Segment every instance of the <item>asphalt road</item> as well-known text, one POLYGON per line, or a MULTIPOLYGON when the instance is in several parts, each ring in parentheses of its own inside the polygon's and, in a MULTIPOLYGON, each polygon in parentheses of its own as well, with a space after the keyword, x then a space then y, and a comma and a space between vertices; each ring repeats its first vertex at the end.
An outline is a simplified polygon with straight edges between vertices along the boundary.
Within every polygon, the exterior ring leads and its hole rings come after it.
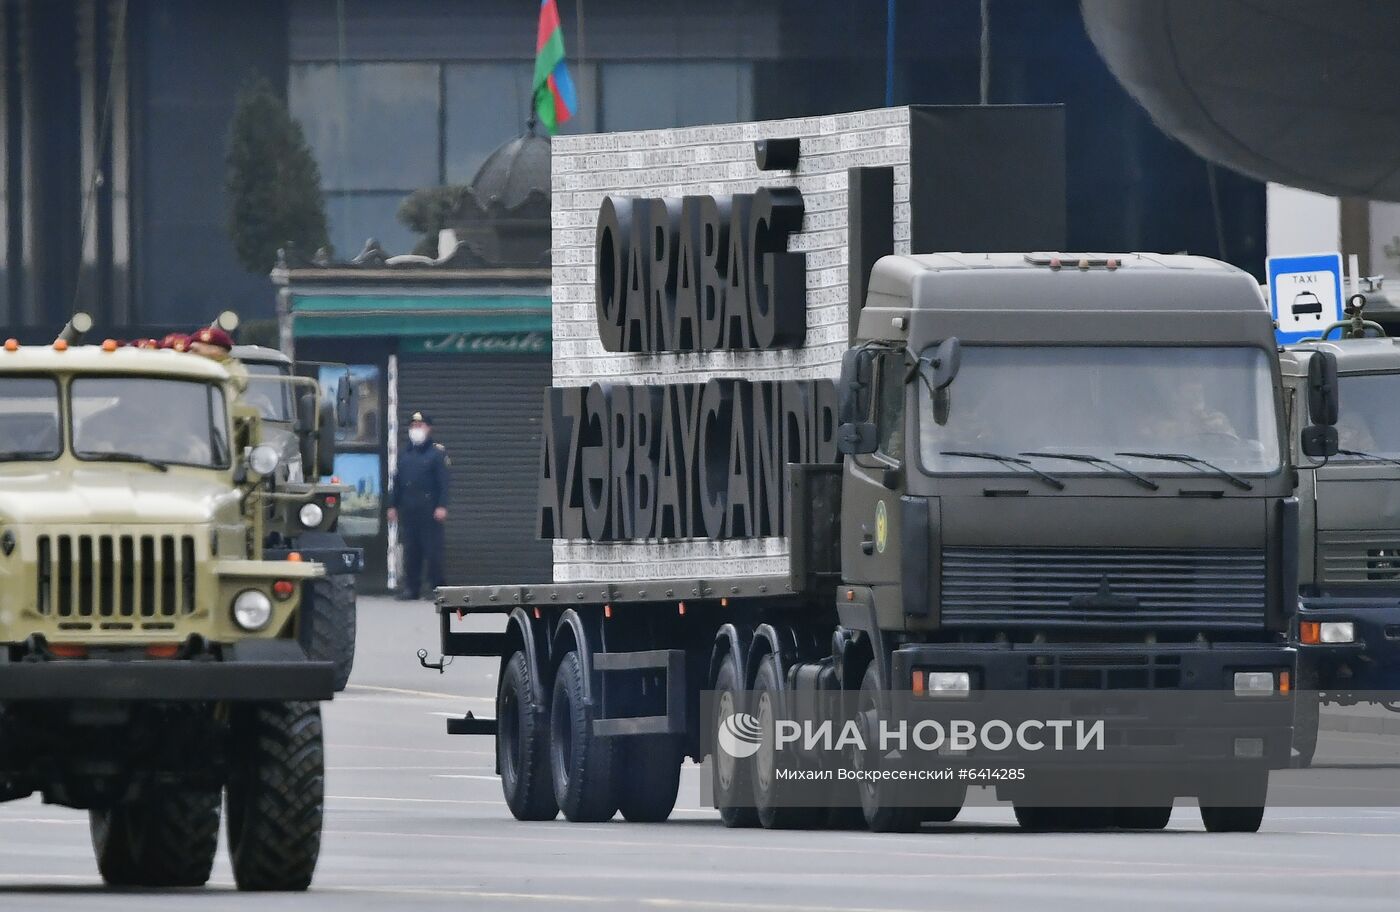
POLYGON ((487 739, 448 737, 442 719, 470 708, 490 712, 495 670, 487 660, 460 660, 442 676, 419 669, 413 651, 436 644, 430 606, 362 599, 360 650, 350 690, 325 709, 328 755, 326 834, 311 894, 238 895, 222 851, 208 889, 152 893, 104 890, 93 863, 85 814, 28 800, 0 806, 0 909, 254 909, 549 908, 688 908, 718 910, 944 910, 1238 909, 1394 909, 1400 885, 1400 809, 1271 809, 1259 835, 1207 835, 1194 808, 1180 808, 1164 833, 1029 834, 1016 829, 1009 810, 970 807, 954 826, 929 827, 917 835, 725 830, 711 810, 700 809, 696 770, 688 768, 677 814, 666 825, 523 823, 512 820, 501 799, 487 739))

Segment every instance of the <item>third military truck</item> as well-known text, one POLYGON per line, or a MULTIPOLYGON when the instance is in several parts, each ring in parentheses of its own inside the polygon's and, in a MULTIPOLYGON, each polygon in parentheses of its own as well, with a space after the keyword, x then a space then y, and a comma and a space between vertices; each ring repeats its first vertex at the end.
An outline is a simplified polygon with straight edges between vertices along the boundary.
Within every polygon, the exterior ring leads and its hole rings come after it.
MULTIPOLYGON (((773 720, 814 708, 868 727, 909 697, 974 702, 986 693, 1215 694, 1223 716, 1191 746, 1210 778, 1164 785, 1148 768, 1119 770, 1147 799, 1106 819, 1128 827, 1165 827, 1175 797, 1197 796, 1207 830, 1252 832, 1261 824, 1269 772, 1289 763, 1295 654, 1288 639, 1297 604, 1299 514, 1291 437, 1313 460, 1332 455, 1337 414, 1334 352, 1297 355, 1295 386, 1285 389, 1269 314, 1250 276, 1221 262, 1183 255, 944 254, 886 256, 875 263, 838 379, 802 387, 729 376, 701 384, 689 421, 677 386, 594 384, 574 399, 556 388, 540 498, 557 539, 697 530, 664 526, 674 495, 668 453, 694 453, 696 486, 680 494, 717 539, 746 521, 762 528, 773 477, 737 464, 770 460, 756 429, 777 414, 780 433, 814 442, 781 471, 787 572, 682 577, 658 565, 625 564, 581 581, 439 589, 443 654, 496 656, 501 663, 495 719, 451 719, 450 732, 494 735, 505 800, 520 819, 658 819, 671 813, 682 759, 711 757, 714 798, 726 825, 796 826, 833 819, 821 808, 785 806, 780 764, 773 749, 773 720), (736 713, 758 718, 763 746, 750 758, 719 749, 736 713), (505 620, 487 633, 472 623, 485 614, 505 620), (658 451, 639 427, 651 423, 661 437, 658 451), (575 501, 586 515, 571 530, 568 510, 575 501)), ((903 830, 957 814, 958 789, 910 802, 869 774, 855 798, 873 830, 903 830)), ((1071 825, 1085 818, 1000 782, 1025 827, 1071 825)), ((900 766, 900 759, 867 743, 851 761, 867 772, 900 766)), ((1338 471, 1374 472, 1386 463, 1357 456, 1338 471)))

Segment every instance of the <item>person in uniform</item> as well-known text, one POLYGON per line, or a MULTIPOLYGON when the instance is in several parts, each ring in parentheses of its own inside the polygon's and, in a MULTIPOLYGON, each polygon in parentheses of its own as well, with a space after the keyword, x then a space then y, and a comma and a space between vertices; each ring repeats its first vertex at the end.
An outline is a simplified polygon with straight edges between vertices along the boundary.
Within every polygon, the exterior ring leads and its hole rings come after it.
POLYGON ((443 585, 442 573, 444 545, 443 526, 447 516, 449 459, 445 448, 431 439, 431 418, 423 412, 413 412, 410 419, 409 445, 399 453, 392 483, 391 501, 387 514, 389 521, 397 522, 404 555, 403 582, 398 598, 402 600, 417 600, 420 596, 420 570, 426 561, 427 589, 443 585))
POLYGON ((246 369, 237 358, 232 357, 231 352, 234 343, 230 335, 224 330, 215 325, 197 330, 188 337, 188 351, 218 362, 223 365, 232 378, 238 395, 242 395, 249 383, 249 376, 246 369))

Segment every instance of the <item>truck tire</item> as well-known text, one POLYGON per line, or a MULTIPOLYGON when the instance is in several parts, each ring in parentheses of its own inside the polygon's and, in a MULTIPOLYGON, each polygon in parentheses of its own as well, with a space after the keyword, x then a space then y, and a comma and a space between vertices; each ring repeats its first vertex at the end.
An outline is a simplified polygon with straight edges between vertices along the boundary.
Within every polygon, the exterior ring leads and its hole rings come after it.
POLYGON ((1134 806, 1118 807, 1114 809, 1114 826, 1125 829, 1144 830, 1161 830, 1167 827, 1173 811, 1173 805, 1169 803, 1165 805, 1153 806, 1134 806))
POLYGON ((710 722, 710 733, 713 747, 712 758, 712 782, 714 799, 724 826, 732 828, 757 827, 759 820, 756 809, 752 806, 751 757, 734 757, 720 747, 720 727, 733 717, 742 714, 744 709, 742 703, 744 688, 743 677, 732 655, 727 655, 720 664, 714 685, 714 715, 710 722))
POLYGON ((622 738, 615 745, 618 778, 616 784, 619 811, 627 821, 636 823, 661 822, 669 818, 678 796, 682 754, 678 739, 668 735, 648 735, 622 738))
POLYGON ((593 717, 584 699, 583 667, 576 652, 570 651, 563 658, 556 673, 550 712, 550 764, 555 800, 567 820, 574 822, 599 822, 611 819, 618 809, 614 786, 612 739, 596 737, 592 730, 593 717))
MULTIPOLYGON (((864 778, 859 783, 861 802, 867 826, 872 832, 914 832, 920 827, 924 813, 924 808, 895 804, 892 800, 888 783, 875 778, 864 778)), ((857 706, 857 723, 867 749, 856 752, 855 758, 858 769, 878 769, 883 762, 879 752, 878 721, 884 709, 883 693, 876 668, 872 661, 863 678, 857 706)))
POLYGON ((356 597, 355 576, 348 574, 340 574, 312 580, 305 584, 297 638, 310 659, 331 662, 334 667, 335 691, 343 691, 349 679, 354 661, 356 637, 356 597))
POLYGON ((754 804, 760 824, 766 829, 788 829, 811 828, 819 824, 826 815, 826 807, 793 805, 794 790, 787 781, 779 778, 779 771, 796 769, 794 752, 778 751, 774 743, 774 721, 781 715, 782 699, 781 676, 777 657, 770 654, 760 664, 754 683, 755 712, 762 738, 759 750, 753 757, 752 775, 754 804))
POLYGON ((255 704, 238 708, 233 721, 232 761, 228 786, 228 844, 236 885, 244 891, 304 891, 310 884, 319 855, 324 805, 324 758, 321 718, 318 704, 311 702, 255 704))
POLYGON ((89 812, 91 838, 98 867, 105 883, 115 886, 168 887, 195 887, 204 885, 209 878, 217 847, 222 793, 218 787, 173 786, 149 789, 136 801, 89 812))
POLYGON ((497 697, 498 734, 496 740, 497 759, 504 796, 515 819, 526 821, 553 820, 559 812, 550 776, 548 729, 548 713, 533 709, 533 673, 524 651, 515 651, 505 664, 497 697))
POLYGON ((1268 771, 1236 776, 1232 781, 1221 784, 1212 794, 1199 796, 1200 813, 1207 832, 1251 833, 1257 832, 1261 825, 1265 809, 1268 783, 1268 771))

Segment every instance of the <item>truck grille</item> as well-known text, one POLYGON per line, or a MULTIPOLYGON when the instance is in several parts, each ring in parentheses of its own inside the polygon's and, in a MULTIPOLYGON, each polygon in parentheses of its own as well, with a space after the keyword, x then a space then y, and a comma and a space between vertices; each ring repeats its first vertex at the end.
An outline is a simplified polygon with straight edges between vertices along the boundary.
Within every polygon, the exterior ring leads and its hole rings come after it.
MULTIPOLYGON (((43 535, 38 538, 38 613, 76 622, 106 619, 137 621, 171 619, 192 614, 195 609, 195 545, 194 536, 169 534, 99 535, 43 535)), ((75 623, 71 626, 91 626, 87 623, 75 623)))
POLYGON ((1153 627, 1232 628, 1263 625, 1266 614, 1266 571, 1264 551, 1249 549, 975 548, 946 548, 942 555, 941 586, 942 623, 946 626, 996 624, 1000 626, 1076 626, 1093 625, 1153 627))
POLYGON ((1386 582, 1400 580, 1400 534, 1386 532, 1374 533, 1319 533, 1321 581, 1329 583, 1353 583, 1386 582))

